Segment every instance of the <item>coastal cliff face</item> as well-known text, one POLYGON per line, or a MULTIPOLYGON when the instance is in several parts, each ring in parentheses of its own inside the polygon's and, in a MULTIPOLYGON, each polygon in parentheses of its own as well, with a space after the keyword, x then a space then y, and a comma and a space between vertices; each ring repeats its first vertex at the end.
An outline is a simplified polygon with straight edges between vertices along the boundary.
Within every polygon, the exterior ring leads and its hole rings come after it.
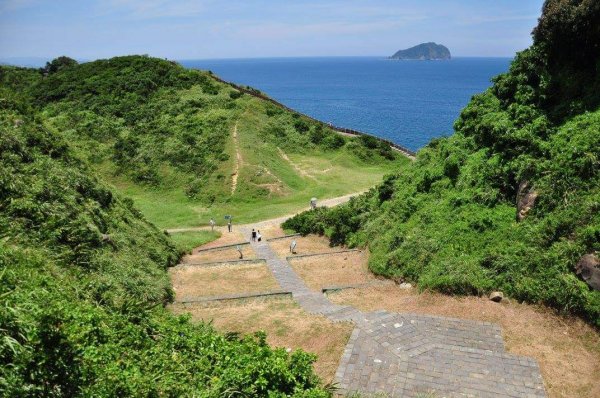
POLYGON ((443 45, 432 42, 427 43, 423 43, 405 50, 400 50, 390 57, 390 59, 403 60, 447 60, 451 59, 451 54, 448 48, 443 45))

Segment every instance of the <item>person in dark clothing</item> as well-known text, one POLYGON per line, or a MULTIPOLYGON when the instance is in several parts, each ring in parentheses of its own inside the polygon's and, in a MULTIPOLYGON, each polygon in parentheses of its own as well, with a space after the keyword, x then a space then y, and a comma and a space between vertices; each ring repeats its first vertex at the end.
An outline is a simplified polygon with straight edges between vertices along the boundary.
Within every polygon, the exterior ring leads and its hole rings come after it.
POLYGON ((251 239, 253 242, 257 240, 256 239, 257 234, 254 228, 253 230, 252 228, 251 239))
POLYGON ((232 232, 232 226, 231 219, 229 219, 228 224, 228 232, 232 232))

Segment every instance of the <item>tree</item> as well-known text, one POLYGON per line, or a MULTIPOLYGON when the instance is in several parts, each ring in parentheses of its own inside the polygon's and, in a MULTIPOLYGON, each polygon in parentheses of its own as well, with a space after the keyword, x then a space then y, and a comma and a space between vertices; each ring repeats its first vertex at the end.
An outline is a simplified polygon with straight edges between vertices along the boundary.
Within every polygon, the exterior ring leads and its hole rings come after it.
POLYGON ((74 66, 79 63, 75 60, 66 56, 61 56, 54 59, 50 62, 47 62, 45 67, 43 68, 43 72, 50 74, 55 73, 62 69, 74 66))

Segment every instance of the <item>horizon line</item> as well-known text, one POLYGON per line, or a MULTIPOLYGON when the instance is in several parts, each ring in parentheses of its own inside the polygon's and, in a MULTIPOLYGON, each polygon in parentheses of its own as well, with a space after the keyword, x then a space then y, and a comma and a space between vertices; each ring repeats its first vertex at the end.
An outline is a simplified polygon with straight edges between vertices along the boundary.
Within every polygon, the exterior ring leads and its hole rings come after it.
MULTIPOLYGON (((97 60, 128 56, 133 56, 137 55, 170 60, 179 62, 192 61, 215 61, 238 60, 271 59, 287 59, 310 58, 376 58, 389 59, 391 55, 296 55, 274 56, 237 57, 211 57, 207 58, 201 57, 196 58, 190 57, 164 57, 147 54, 122 54, 95 58, 93 59, 81 57, 72 57, 80 63, 93 62, 97 60)), ((49 57, 43 56, 0 56, 0 61, 23 60, 50 61, 59 57, 64 56, 71 57, 65 54, 49 57)), ((511 55, 452 55, 450 60, 457 58, 514 58, 515 54, 511 55)))

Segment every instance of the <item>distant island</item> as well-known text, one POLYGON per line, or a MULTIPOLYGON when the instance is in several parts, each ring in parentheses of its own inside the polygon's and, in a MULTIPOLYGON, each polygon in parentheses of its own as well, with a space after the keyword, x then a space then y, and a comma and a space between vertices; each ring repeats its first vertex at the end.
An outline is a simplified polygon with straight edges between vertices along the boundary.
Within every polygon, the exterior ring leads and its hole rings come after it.
POLYGON ((432 42, 424 43, 404 50, 399 50, 388 59, 405 60, 447 60, 451 59, 451 55, 449 49, 443 45, 432 42))

